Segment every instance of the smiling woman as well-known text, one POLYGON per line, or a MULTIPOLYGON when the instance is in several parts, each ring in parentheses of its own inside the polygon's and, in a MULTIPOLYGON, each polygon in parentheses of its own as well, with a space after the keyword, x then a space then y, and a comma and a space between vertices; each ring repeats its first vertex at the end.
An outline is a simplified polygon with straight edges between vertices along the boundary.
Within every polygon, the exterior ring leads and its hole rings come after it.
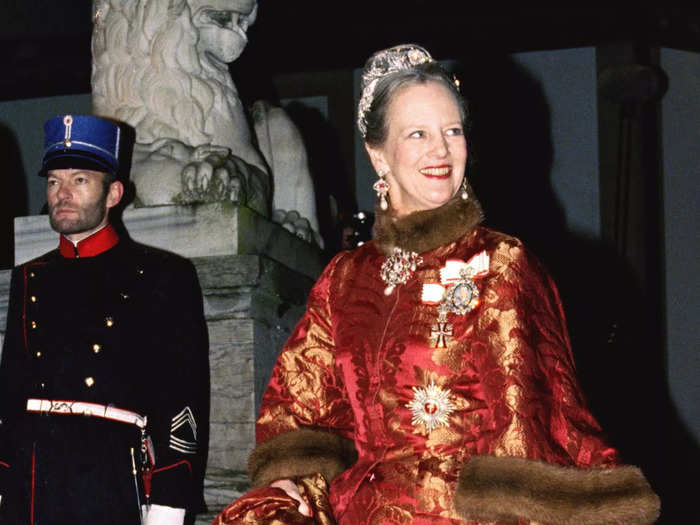
POLYGON ((420 46, 405 45, 383 50, 370 57, 363 72, 357 123, 372 163, 380 178, 375 186, 379 199, 373 241, 334 257, 310 294, 307 310, 279 356, 263 399, 256 429, 257 445, 248 463, 254 489, 222 511, 215 523, 313 523, 350 525, 491 523, 650 524, 658 517, 658 500, 638 468, 619 466, 618 452, 606 444, 600 427, 587 408, 577 381, 566 325, 556 287, 539 261, 515 238, 481 226, 482 210, 467 182, 467 111, 451 76, 420 46))
POLYGON ((446 203, 456 194, 464 178, 467 156, 467 150, 461 115, 454 97, 446 87, 436 81, 427 81, 423 84, 410 84, 400 89, 394 96, 387 112, 389 128, 386 138, 381 145, 366 147, 375 170, 384 176, 389 184, 388 194, 395 212, 400 216, 416 211, 436 208, 446 203))

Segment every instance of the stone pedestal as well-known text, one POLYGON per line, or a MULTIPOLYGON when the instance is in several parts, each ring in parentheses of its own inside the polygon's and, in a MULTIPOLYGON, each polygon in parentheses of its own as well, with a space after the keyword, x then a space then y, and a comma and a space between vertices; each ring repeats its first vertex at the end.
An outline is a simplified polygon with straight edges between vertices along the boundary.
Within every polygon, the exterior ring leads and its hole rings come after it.
MULTIPOLYGON (((247 489, 246 462, 255 441, 254 425, 262 394, 278 352, 304 310, 307 295, 314 280, 263 256, 243 254, 239 255, 215 256, 193 259, 202 285, 210 342, 211 402, 209 453, 205 493, 207 504, 210 510, 216 513, 247 489)), ((213 516, 208 516, 202 523, 210 523, 213 516)))
MULTIPOLYGON (((211 403, 209 454, 205 484, 205 497, 210 513, 197 517, 197 524, 209 524, 216 513, 247 489, 246 462, 255 440, 254 425, 261 397, 276 356, 305 307, 308 291, 325 264, 319 250, 245 207, 217 203, 197 206, 165 206, 125 210, 123 221, 132 238, 140 242, 165 249, 190 258, 196 266, 202 288, 210 342, 211 403)), ((15 219, 15 263, 20 264, 56 247, 59 237, 50 229, 46 215, 15 219)), ((4 335, 10 272, 0 272, 0 339, 4 335)))

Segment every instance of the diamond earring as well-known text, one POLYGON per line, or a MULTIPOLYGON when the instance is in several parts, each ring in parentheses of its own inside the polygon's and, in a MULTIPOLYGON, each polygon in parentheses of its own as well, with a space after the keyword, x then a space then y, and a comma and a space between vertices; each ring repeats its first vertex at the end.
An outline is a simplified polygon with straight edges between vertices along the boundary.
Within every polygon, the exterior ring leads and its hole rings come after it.
POLYGON ((468 200, 469 196, 467 189, 467 182, 466 175, 465 175, 462 181, 461 188, 461 199, 464 201, 468 200))
POLYGON ((390 187, 389 183, 385 179, 387 172, 378 173, 379 179, 374 183, 373 188, 376 193, 379 200, 381 210, 388 210, 388 204, 386 196, 388 192, 390 187))

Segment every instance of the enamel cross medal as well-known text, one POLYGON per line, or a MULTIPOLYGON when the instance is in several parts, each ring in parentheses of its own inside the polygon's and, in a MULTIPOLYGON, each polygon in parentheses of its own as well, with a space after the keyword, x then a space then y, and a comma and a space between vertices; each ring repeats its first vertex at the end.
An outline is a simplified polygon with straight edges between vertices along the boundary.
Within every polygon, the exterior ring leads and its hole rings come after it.
POLYGON ((431 344, 436 348, 447 348, 447 343, 453 334, 453 326, 447 322, 447 309, 442 303, 438 307, 438 318, 436 323, 431 328, 431 344))

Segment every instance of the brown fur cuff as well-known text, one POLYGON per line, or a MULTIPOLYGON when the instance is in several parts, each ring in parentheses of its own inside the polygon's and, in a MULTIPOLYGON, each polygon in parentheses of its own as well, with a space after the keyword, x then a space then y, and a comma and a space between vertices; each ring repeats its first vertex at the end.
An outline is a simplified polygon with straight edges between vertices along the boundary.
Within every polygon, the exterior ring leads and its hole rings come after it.
POLYGON ((456 509, 465 519, 488 521, 515 521, 522 519, 554 524, 571 525, 598 525, 615 523, 638 524, 652 524, 659 516, 660 501, 639 469, 631 466, 583 469, 553 465, 538 461, 512 457, 473 456, 462 470, 454 500, 456 509))
POLYGON ((351 441, 329 432, 307 429, 300 429, 278 435, 258 445, 253 451, 248 462, 248 471, 254 488, 265 486, 276 480, 286 478, 290 479, 300 476, 319 473, 329 482, 356 461, 356 452, 351 441))

